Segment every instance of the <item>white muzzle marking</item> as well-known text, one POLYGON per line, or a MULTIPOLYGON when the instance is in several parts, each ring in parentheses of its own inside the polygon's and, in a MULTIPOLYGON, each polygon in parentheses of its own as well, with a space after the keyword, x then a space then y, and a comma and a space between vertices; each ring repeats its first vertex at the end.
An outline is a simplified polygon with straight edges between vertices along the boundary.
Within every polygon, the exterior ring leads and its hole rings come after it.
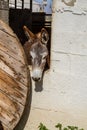
POLYGON ((33 70, 32 71, 32 76, 33 80, 38 81, 40 81, 42 76, 42 72, 41 69, 37 68, 33 70))

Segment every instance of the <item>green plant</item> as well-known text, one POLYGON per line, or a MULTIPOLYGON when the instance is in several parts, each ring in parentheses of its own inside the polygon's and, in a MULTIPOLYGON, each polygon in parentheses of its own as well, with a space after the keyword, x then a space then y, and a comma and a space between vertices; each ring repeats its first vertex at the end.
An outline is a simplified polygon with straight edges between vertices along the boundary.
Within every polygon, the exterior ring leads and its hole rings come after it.
POLYGON ((39 130, 48 130, 45 125, 42 124, 44 123, 40 123, 39 127, 38 125, 39 130))
MULTIPOLYGON (((59 129, 57 130, 85 130, 83 129, 84 128, 80 129, 76 126, 68 126, 63 128, 63 125, 60 123, 58 123, 55 127, 59 129)), ((39 130, 48 130, 48 128, 44 125, 42 124, 44 123, 40 123, 39 127, 38 125, 39 130)))
POLYGON ((66 126, 70 129, 68 130, 78 130, 78 127, 74 126, 66 126))
POLYGON ((62 124, 58 123, 55 127, 60 129, 58 130, 62 130, 62 124))
POLYGON ((68 128, 64 128, 63 130, 68 130, 68 128))
POLYGON ((80 129, 76 126, 68 126, 63 128, 62 125, 63 124, 58 123, 55 127, 59 129, 60 130, 85 130, 83 129, 84 128, 80 129))

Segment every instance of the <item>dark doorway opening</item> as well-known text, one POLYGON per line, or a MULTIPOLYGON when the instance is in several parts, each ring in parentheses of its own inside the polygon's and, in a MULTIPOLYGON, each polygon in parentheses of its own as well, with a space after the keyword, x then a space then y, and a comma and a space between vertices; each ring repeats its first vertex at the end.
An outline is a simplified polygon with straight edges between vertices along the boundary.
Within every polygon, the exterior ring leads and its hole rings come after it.
MULTIPOLYGON (((24 44, 27 39, 25 35, 23 30, 23 26, 25 25, 34 33, 38 33, 43 27, 46 28, 47 32, 48 31, 50 39, 49 40, 48 46, 49 54, 50 56, 51 42, 51 14, 47 14, 44 12, 32 12, 32 4, 33 4, 32 0, 30 0, 29 10, 27 7, 27 10, 24 6, 25 2, 24 4, 24 0, 22 0, 21 7, 22 8, 18 8, 17 0, 15 0, 14 4, 14 8, 12 7, 9 8, 9 23, 10 27, 11 27, 18 37, 22 45, 24 44)), ((46 65, 46 69, 49 69, 48 65, 47 67, 46 65)))

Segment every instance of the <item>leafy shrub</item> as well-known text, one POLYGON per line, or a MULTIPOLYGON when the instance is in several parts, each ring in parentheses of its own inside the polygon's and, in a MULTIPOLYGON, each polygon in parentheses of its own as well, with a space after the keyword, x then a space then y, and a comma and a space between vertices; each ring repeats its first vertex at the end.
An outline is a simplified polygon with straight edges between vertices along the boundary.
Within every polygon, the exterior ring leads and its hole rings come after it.
MULTIPOLYGON (((63 125, 60 123, 58 123, 55 127, 59 129, 57 130, 85 130, 83 129, 84 128, 80 129, 76 126, 68 126, 63 128, 63 125)), ((42 124, 44 123, 40 123, 39 127, 38 125, 39 130, 50 130, 44 125, 42 124)))
POLYGON ((39 127, 38 125, 39 130, 48 130, 45 125, 42 124, 44 123, 40 123, 39 127))

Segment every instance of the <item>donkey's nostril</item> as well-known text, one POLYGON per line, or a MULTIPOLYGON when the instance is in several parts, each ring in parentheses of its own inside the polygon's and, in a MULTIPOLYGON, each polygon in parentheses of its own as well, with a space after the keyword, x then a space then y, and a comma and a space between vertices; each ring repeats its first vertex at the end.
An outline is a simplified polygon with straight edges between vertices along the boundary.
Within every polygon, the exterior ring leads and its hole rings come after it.
POLYGON ((40 78, 38 78, 38 81, 40 81, 40 78))
POLYGON ((33 80, 36 81, 40 81, 41 78, 38 78, 34 77, 36 78, 32 77, 33 80))

